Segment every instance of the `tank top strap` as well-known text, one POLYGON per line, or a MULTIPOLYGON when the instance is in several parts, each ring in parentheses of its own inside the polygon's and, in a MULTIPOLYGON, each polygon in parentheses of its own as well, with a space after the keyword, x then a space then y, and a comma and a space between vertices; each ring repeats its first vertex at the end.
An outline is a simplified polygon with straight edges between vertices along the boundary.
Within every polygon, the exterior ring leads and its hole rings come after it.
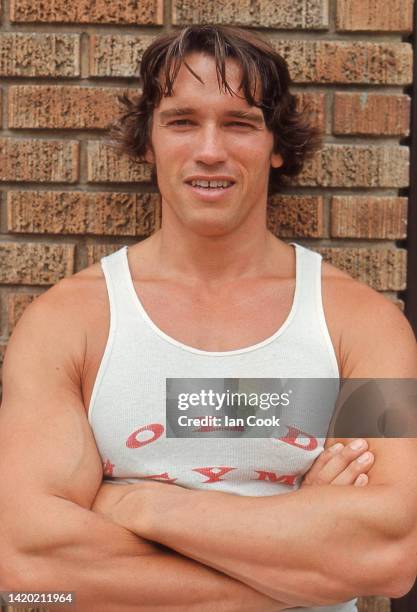
POLYGON ((296 330, 298 337, 303 338, 307 337, 326 347, 331 362, 332 376, 339 378, 340 374, 337 358, 326 320, 323 303, 322 286, 322 255, 297 243, 292 242, 296 249, 297 262, 296 273, 295 313, 292 330, 296 330))
POLYGON ((124 317, 128 316, 130 311, 133 316, 137 315, 133 307, 132 303, 129 272, 127 261, 127 246, 125 245, 114 252, 101 258, 100 262, 106 282, 107 289, 110 308, 111 323, 115 324, 117 320, 122 321, 124 317))
POLYGON ((322 255, 294 242, 290 242, 296 247, 296 286, 294 299, 297 303, 297 316, 310 321, 314 318, 317 320, 317 315, 320 315, 320 311, 322 307, 321 282, 322 255))

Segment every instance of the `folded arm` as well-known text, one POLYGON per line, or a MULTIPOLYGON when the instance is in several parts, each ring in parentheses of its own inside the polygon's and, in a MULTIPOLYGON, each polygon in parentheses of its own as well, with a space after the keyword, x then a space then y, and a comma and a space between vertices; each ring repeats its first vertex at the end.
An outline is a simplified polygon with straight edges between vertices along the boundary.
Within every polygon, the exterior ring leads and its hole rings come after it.
MULTIPOLYGON (((257 498, 243 497, 211 491, 195 491, 158 483, 150 483, 126 492, 114 509, 113 518, 139 534, 238 579, 270 596, 293 605, 310 605, 330 605, 361 595, 401 596, 411 588, 417 572, 417 447, 415 439, 369 439, 368 444, 375 456, 375 464, 369 475, 369 483, 366 488, 328 486, 305 488, 289 494, 257 498)), ((354 378, 417 378, 417 350, 414 336, 403 316, 388 303, 387 309, 382 305, 377 322, 385 329, 383 335, 363 318, 357 332, 361 337, 352 334, 350 350, 346 352, 345 375, 354 378)))
POLYGON ((101 461, 85 413, 80 390, 80 369, 83 363, 84 342, 82 320, 77 320, 77 311, 71 300, 80 306, 83 302, 67 283, 59 284, 33 302, 26 310, 15 329, 7 349, 3 371, 4 392, 0 412, 0 433, 1 437, 0 474, 1 521, 0 526, 0 590, 75 591, 77 610, 92 612, 147 610, 228 610, 276 611, 284 608, 280 603, 213 569, 146 541, 90 509, 103 476, 101 461))
MULTIPOLYGON (((296 492, 278 496, 260 497, 243 497, 211 491, 197 491, 160 483, 145 483, 136 490, 128 492, 114 511, 114 519, 146 538, 165 545, 187 556, 221 571, 273 597, 292 605, 331 605, 359 595, 376 595, 399 596, 410 589, 415 575, 416 532, 411 510, 412 501, 407 499, 408 491, 400 487, 368 484, 366 488, 326 486, 303 488, 296 492)), ((415 461, 406 466, 410 469, 415 469, 415 461)))

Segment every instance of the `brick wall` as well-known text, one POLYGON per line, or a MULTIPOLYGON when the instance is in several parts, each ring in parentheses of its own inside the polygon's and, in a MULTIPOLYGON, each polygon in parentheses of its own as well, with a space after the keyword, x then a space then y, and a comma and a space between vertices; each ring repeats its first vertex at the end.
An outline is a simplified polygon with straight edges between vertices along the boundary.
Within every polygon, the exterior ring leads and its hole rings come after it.
POLYGON ((115 94, 137 88, 136 63, 144 49, 157 34, 183 24, 210 22, 234 24, 265 31, 288 62, 300 105, 310 104, 312 119, 325 133, 325 146, 284 193, 270 197, 268 225, 279 237, 297 240, 320 251, 330 261, 395 300, 405 287, 407 254, 401 242, 406 236, 408 170, 409 148, 403 144, 409 129, 410 100, 406 92, 412 77, 412 48, 407 40, 412 27, 412 0, 391 0, 388 11, 386 0, 280 0, 190 2, 186 0, 128 2, 114 0, 38 3, 27 0, 0 0, 1 24, 0 49, 0 357, 4 352, 8 337, 26 304, 50 285, 84 267, 124 243, 134 242, 150 234, 160 223, 159 201, 149 184, 149 169, 114 154, 106 129, 120 110, 115 94))
POLYGON ((106 128, 119 111, 115 94, 137 89, 136 63, 144 49, 160 33, 184 24, 212 22, 240 25, 266 32, 279 52, 287 58, 300 104, 310 104, 313 121, 325 132, 325 146, 284 193, 269 198, 268 225, 280 237, 298 241, 318 250, 330 261, 395 300, 405 288, 407 254, 405 249, 409 150, 405 140, 409 131, 410 100, 406 92, 412 78, 412 48, 408 41, 412 26, 412 0, 254 0, 147 0, 126 2, 119 0, 34 2, 30 0, 0 0, 0 364, 10 332, 27 304, 50 285, 92 263, 123 244, 132 243, 150 234, 160 223, 159 198, 149 185, 149 169, 116 156, 109 142, 106 128))

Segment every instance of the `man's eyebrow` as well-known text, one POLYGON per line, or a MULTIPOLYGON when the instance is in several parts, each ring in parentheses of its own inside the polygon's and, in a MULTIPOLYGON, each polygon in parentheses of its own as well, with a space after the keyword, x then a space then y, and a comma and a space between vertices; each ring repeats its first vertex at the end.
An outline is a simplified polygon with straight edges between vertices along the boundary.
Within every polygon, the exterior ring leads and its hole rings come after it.
POLYGON ((177 108, 172 108, 165 111, 161 111, 159 114, 160 119, 167 119, 176 116, 192 114, 196 111, 194 109, 190 107, 184 107, 180 108, 176 107, 177 108))
MULTIPOLYGON (((253 112, 241 110, 229 110, 224 113, 226 116, 250 120, 260 125, 264 124, 263 116, 253 112)), ((172 117, 176 117, 184 115, 192 115, 198 112, 197 110, 191 107, 175 107, 177 108, 168 109, 159 113, 160 119, 164 120, 168 119, 172 117)))
POLYGON ((254 122, 259 124, 263 124, 264 120, 263 116, 253 112, 240 110, 236 110, 232 111, 229 111, 225 113, 227 116, 231 116, 237 118, 247 119, 254 122))

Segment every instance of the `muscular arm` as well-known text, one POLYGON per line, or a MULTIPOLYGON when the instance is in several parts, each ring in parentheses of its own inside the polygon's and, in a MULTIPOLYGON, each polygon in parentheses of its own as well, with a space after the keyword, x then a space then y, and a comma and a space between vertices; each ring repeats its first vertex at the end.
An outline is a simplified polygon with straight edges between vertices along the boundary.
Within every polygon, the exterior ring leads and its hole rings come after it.
MULTIPOLYGON (((127 493, 115 508, 114 519, 148 538, 239 579, 269 595, 293 605, 300 605, 300 600, 318 605, 329 605, 360 595, 376 595, 399 596, 411 589, 417 570, 417 445, 415 439, 370 439, 368 444, 376 459, 367 488, 321 486, 302 489, 285 495, 257 498, 236 496, 210 491, 194 491, 152 482, 127 493)), ((358 338, 352 337, 352 348, 346 360, 345 370, 351 378, 380 377, 417 378, 417 355, 415 338, 404 317, 389 304, 381 307, 378 322, 385 333, 379 335, 369 319, 358 326, 358 338)))
POLYGON ((4 393, 0 413, 1 452, 0 457, 0 488, 1 510, 0 537, 0 587, 9 590, 67 590, 76 592, 77 610, 94 611, 152 610, 157 607, 167 610, 281 610, 281 604, 217 571, 146 541, 90 509, 102 479, 102 466, 86 416, 80 392, 80 373, 84 351, 82 323, 76 319, 80 299, 64 281, 30 305, 21 318, 8 345, 3 372, 4 393))

